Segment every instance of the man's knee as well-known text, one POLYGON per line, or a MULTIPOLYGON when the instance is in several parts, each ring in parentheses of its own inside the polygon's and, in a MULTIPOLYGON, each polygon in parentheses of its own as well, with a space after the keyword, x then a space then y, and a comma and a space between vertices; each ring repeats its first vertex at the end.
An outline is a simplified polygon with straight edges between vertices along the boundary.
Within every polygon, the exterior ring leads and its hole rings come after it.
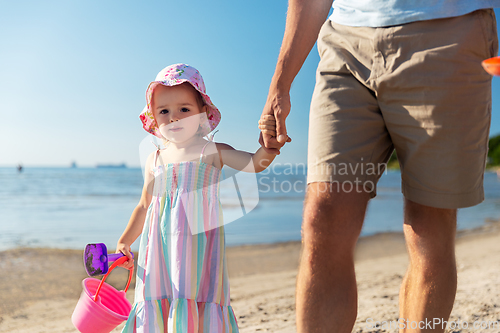
POLYGON ((448 209, 432 207, 424 205, 405 199, 405 224, 413 225, 416 228, 449 228, 453 229, 456 224, 457 213, 457 209, 448 209), (434 221, 443 221, 439 224, 435 224, 434 221))
POLYGON ((417 261, 420 265, 433 266, 454 262, 454 254, 456 227, 456 210, 452 209, 444 209, 425 206, 406 200, 405 205, 405 217, 404 232, 410 257, 413 261, 417 261))
POLYGON ((308 184, 304 203, 304 222, 303 227, 312 227, 316 225, 323 226, 324 224, 323 220, 327 219, 335 209, 336 204, 333 191, 328 189, 330 185, 328 183, 318 182, 314 183, 308 184))
POLYGON ((329 183, 309 183, 307 190, 304 207, 304 217, 302 227, 303 242, 319 243, 324 241, 335 244, 339 244, 340 240, 356 241, 361 229, 363 222, 367 204, 369 197, 369 193, 348 193, 340 191, 329 183))
POLYGON ((405 215, 404 219, 405 229, 404 227, 405 236, 414 238, 415 241, 419 239, 423 240, 428 239, 443 239, 443 240, 455 237, 457 214, 457 209, 447 209, 431 207, 419 204, 406 199, 404 211, 405 215))

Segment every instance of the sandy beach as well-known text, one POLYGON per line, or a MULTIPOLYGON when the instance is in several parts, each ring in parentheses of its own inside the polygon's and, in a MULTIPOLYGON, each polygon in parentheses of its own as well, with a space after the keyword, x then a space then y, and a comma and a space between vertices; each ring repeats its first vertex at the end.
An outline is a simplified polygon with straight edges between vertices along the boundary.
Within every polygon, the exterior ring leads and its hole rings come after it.
MULTIPOLYGON (((0 252, 0 332, 38 333, 45 332, 77 332, 73 326, 70 318, 82 290, 81 282, 86 276, 82 262, 82 251, 49 249, 16 249, 0 252)), ((295 333, 294 297, 296 272, 300 254, 300 241, 276 244, 233 247, 227 249, 228 264, 231 280, 232 304, 242 332, 274 332, 295 333)), ((492 222, 478 229, 460 232, 457 239, 458 291, 449 324, 460 325, 448 332, 500 332, 500 222, 492 222), (494 322, 498 322, 496 328, 492 328, 494 322)), ((403 236, 397 233, 386 233, 359 239, 356 256, 356 266, 359 294, 359 312, 354 332, 396 332, 394 328, 370 328, 377 321, 393 321, 398 319, 398 290, 408 262, 403 236)), ((109 283, 120 289, 124 287, 127 271, 118 269, 110 275, 109 283)), ((126 296, 133 302, 133 286, 126 296)), ((120 332, 121 325, 113 332, 120 332)))

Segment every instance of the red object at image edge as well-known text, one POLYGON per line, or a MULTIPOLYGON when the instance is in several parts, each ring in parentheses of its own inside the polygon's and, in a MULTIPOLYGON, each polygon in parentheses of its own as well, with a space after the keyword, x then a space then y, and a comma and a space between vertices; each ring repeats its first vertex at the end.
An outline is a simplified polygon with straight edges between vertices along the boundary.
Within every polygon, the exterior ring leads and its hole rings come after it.
POLYGON ((482 65, 485 70, 491 75, 496 76, 500 76, 500 58, 498 55, 497 57, 493 57, 482 61, 482 65))

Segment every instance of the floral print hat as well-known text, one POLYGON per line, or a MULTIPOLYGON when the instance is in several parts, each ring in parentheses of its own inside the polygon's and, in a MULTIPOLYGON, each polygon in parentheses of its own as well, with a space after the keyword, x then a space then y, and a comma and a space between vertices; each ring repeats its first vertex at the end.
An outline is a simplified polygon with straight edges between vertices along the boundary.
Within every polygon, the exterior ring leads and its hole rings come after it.
POLYGON ((155 80, 149 84, 146 94, 146 98, 147 104, 140 115, 140 118, 143 124, 143 128, 148 132, 162 139, 163 137, 154 118, 151 108, 151 101, 154 88, 160 84, 166 86, 176 86, 188 81, 201 95, 206 105, 208 106, 207 113, 208 122, 205 122, 202 126, 202 135, 206 135, 212 131, 219 124, 221 117, 221 113, 213 103, 207 94, 203 79, 198 70, 191 66, 182 63, 168 66, 159 72, 155 80))

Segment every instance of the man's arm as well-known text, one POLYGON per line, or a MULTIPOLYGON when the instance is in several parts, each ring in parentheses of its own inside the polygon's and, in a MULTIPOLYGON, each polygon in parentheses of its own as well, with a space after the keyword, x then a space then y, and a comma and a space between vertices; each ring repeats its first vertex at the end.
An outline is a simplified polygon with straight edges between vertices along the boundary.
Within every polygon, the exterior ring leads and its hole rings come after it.
POLYGON ((271 83, 266 103, 261 116, 272 115, 276 118, 276 126, 277 136, 273 137, 267 134, 261 134, 259 141, 266 149, 268 153, 279 154, 279 150, 285 143, 287 139, 285 120, 289 113, 291 108, 289 92, 293 81, 303 64, 313 46, 316 41, 320 28, 327 18, 329 12, 334 0, 289 0, 285 31, 275 71, 271 83))

